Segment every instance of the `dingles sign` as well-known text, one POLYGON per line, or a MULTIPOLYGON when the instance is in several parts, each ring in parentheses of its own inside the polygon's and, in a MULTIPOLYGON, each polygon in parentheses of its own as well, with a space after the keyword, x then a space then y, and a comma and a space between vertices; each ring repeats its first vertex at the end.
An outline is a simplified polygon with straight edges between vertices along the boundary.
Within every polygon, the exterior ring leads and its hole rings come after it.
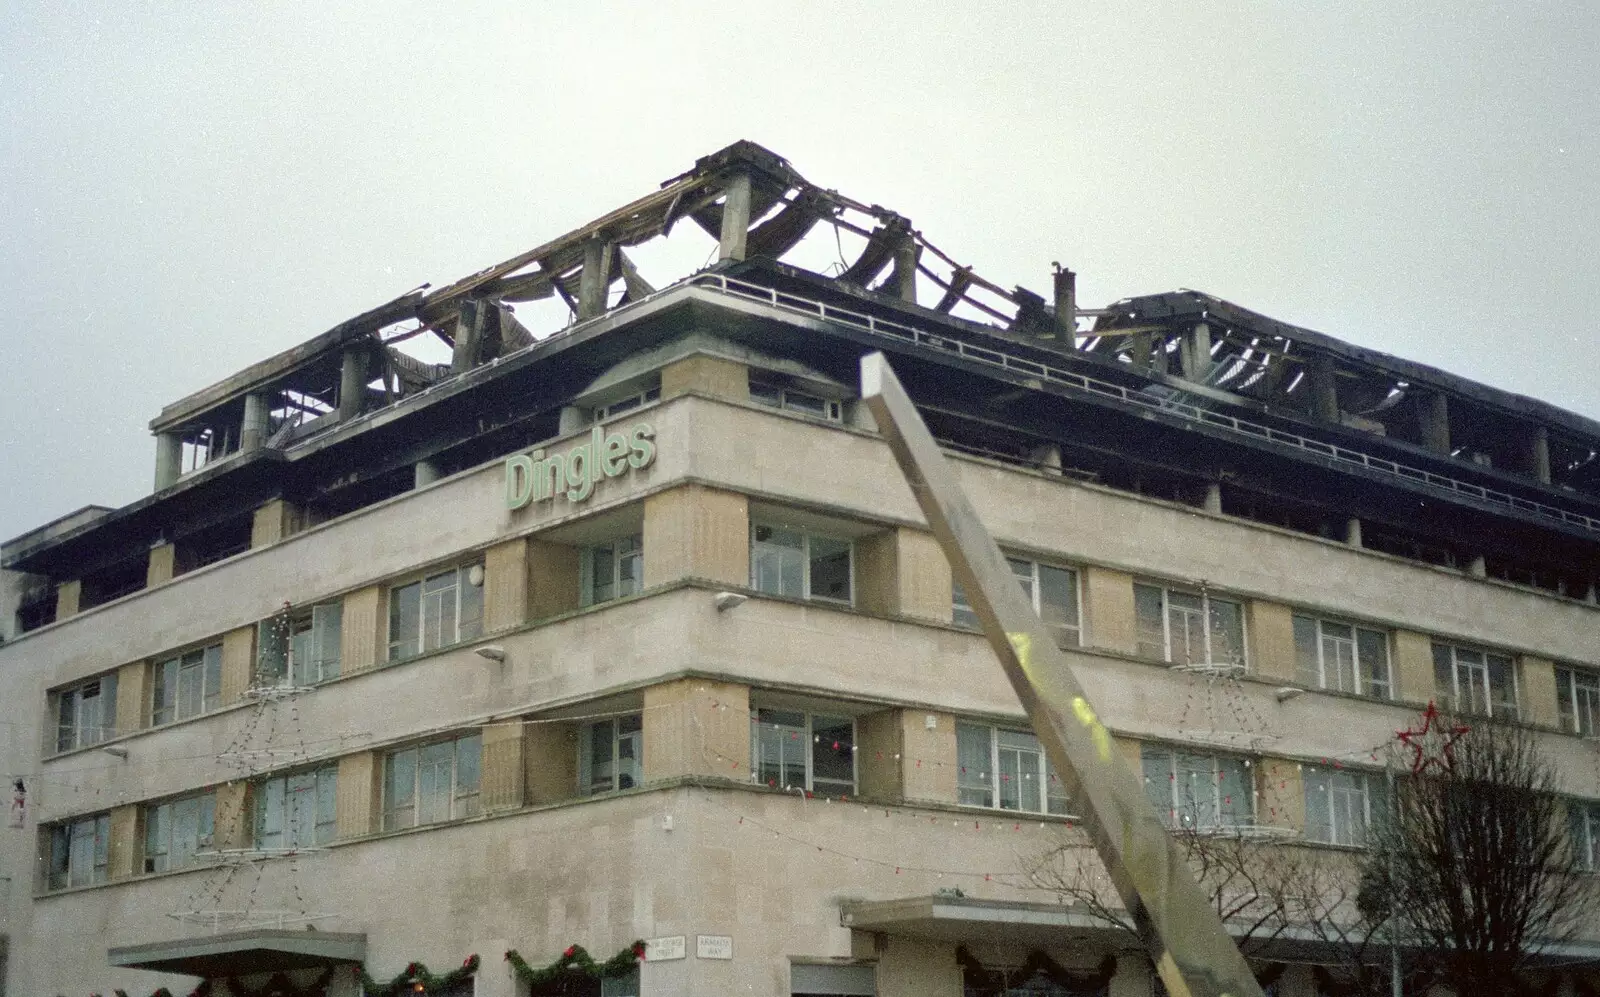
POLYGON ((651 464, 655 457, 654 428, 641 421, 624 432, 608 433, 601 426, 594 427, 588 441, 574 446, 565 453, 548 454, 541 448, 505 459, 507 508, 514 510, 564 494, 570 503, 588 500, 599 479, 619 477, 629 469, 642 469, 651 464))

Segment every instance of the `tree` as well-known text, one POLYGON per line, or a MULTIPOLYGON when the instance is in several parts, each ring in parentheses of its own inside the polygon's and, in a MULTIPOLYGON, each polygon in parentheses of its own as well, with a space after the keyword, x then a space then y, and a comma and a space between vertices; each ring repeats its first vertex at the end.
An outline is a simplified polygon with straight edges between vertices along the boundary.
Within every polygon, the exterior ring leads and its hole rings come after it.
POLYGON ((1364 867, 1359 905, 1369 922, 1392 916, 1399 927, 1408 955, 1461 993, 1494 997, 1528 992, 1524 972, 1539 952, 1568 940, 1596 911, 1596 893, 1589 875, 1579 870, 1555 771, 1540 755, 1533 735, 1524 728, 1475 720, 1473 728, 1437 757, 1424 760, 1420 770, 1396 781, 1391 817, 1375 826, 1375 844, 1364 867))

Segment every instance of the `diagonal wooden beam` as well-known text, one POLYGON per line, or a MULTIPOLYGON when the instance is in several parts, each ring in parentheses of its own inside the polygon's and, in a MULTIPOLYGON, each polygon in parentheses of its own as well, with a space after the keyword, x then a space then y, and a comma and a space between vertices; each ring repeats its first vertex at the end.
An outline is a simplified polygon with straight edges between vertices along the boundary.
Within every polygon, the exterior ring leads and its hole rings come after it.
POLYGON ((1082 805, 1090 838, 1172 997, 1263 997, 1260 986, 1188 868, 1183 853, 1152 807, 1137 776, 1114 748, 1110 734, 1087 699, 1070 663, 1023 595, 1006 560, 959 485, 956 477, 882 353, 872 353, 861 359, 861 393, 949 562, 1053 766, 1071 777, 1074 802, 1082 805))

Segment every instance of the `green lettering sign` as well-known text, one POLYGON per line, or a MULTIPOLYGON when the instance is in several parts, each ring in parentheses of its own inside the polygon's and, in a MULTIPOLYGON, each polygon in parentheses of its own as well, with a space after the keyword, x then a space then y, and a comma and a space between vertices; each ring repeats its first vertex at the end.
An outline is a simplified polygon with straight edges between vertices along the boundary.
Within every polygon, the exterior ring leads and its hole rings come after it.
POLYGON ((514 510, 564 494, 568 502, 577 503, 588 499, 599 479, 619 477, 629 469, 643 469, 653 462, 656 452, 653 426, 641 421, 622 433, 608 433, 600 426, 593 427, 588 440, 562 453, 547 454, 542 448, 509 457, 505 460, 507 508, 514 510))

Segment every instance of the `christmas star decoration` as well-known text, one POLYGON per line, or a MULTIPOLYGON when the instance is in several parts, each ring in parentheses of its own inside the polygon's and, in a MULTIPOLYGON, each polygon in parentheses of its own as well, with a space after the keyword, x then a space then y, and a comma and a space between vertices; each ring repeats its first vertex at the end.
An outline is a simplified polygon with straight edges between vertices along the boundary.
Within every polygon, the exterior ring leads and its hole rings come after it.
POLYGON ((1436 765, 1441 771, 1448 771, 1453 765, 1452 749, 1455 742, 1471 730, 1468 726, 1457 724, 1446 724, 1438 711, 1434 702, 1430 700, 1423 715, 1421 728, 1397 731, 1397 739, 1414 753, 1411 768, 1413 775, 1421 774, 1436 765))

